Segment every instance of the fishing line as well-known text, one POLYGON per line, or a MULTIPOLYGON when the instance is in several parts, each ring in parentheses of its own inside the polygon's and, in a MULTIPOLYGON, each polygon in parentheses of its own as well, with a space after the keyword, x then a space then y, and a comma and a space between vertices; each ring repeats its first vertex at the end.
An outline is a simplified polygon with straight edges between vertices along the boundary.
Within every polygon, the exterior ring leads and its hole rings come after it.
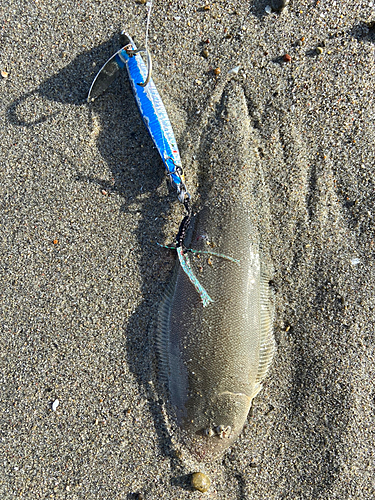
POLYGON ((146 26, 145 41, 145 47, 143 50, 145 51, 147 59, 147 76, 144 82, 142 83, 138 83, 136 84, 142 87, 146 87, 150 81, 152 72, 152 60, 151 55, 148 49, 148 39, 150 22, 152 6, 153 4, 153 0, 149 0, 151 1, 146 4, 146 6, 148 9, 146 26))
POLYGON ((150 0, 146 5, 147 9, 148 8, 147 20, 146 29, 145 42, 145 46, 146 52, 148 49, 148 39, 150 20, 152 7, 153 5, 153 0, 150 0))

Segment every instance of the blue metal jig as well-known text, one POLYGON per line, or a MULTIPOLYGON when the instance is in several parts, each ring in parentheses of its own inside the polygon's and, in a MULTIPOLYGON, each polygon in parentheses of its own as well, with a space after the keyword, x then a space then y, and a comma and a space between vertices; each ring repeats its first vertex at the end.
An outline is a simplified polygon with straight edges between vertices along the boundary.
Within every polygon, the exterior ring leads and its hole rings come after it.
POLYGON ((97 74, 91 86, 87 100, 91 102, 104 92, 116 77, 121 69, 125 66, 128 72, 131 85, 141 116, 166 168, 167 174, 177 191, 178 199, 183 203, 190 196, 186 189, 179 151, 170 121, 163 103, 154 83, 151 77, 151 57, 147 51, 148 68, 139 53, 146 50, 137 48, 134 42, 128 34, 123 33, 130 42, 112 56, 97 74))

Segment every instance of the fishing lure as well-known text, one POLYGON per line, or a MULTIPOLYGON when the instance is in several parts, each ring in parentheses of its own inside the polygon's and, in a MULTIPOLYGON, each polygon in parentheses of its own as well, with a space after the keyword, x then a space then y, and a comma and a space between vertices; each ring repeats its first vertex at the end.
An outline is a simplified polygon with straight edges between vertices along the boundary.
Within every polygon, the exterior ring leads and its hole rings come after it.
POLYGON ((97 74, 90 88, 87 101, 91 102, 104 92, 118 75, 124 65, 127 69, 132 88, 140 113, 148 131, 160 155, 172 184, 176 188, 179 200, 185 207, 187 214, 181 223, 176 244, 177 255, 181 266, 201 298, 204 307, 208 306, 212 300, 192 271, 188 256, 184 251, 183 242, 192 215, 190 197, 185 184, 180 155, 172 126, 161 98, 151 77, 152 66, 151 57, 147 49, 137 49, 135 43, 127 33, 122 33, 128 43, 108 60, 97 74), (141 56, 140 52, 147 52, 147 68, 141 56))
POLYGON ((190 197, 185 184, 180 155, 170 120, 160 96, 151 77, 151 57, 147 50, 147 68, 140 54, 146 49, 138 49, 129 34, 123 33, 128 43, 111 57, 98 72, 90 88, 87 100, 91 102, 104 92, 117 76, 122 68, 126 67, 138 108, 147 129, 159 153, 172 184, 176 188, 179 201, 184 204, 185 199, 190 197))

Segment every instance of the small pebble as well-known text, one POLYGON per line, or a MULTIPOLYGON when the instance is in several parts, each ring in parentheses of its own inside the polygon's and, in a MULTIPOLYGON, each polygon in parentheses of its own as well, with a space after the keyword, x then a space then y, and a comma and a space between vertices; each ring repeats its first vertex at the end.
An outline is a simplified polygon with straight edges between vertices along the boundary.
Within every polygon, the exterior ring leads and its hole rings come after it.
POLYGON ((9 75, 7 71, 3 70, 1 70, 1 74, 2 78, 6 79, 6 77, 7 79, 9 75))
POLYGON ((206 5, 202 8, 206 11, 210 10, 210 5, 206 5))
POLYGON ((292 59, 290 55, 289 54, 285 54, 283 57, 284 62, 291 62, 291 58, 292 59))
POLYGON ((219 75, 221 73, 221 69, 218 67, 214 69, 214 73, 215 75, 219 75))
POLYGON ((192 474, 191 480, 191 484, 194 489, 199 491, 203 493, 207 492, 210 488, 211 482, 210 478, 205 474, 201 472, 196 472, 192 474))
POLYGON ((207 59, 209 55, 209 51, 207 49, 203 49, 202 52, 202 56, 207 59))
POLYGON ((323 52, 323 48, 319 46, 320 47, 316 47, 316 53, 318 54, 322 54, 323 52))
POLYGON ((272 11, 272 9, 270 5, 267 5, 265 8, 265 12, 268 14, 270 14, 272 11))
POLYGON ((57 398, 52 404, 52 411, 54 411, 54 413, 59 405, 59 401, 57 398))

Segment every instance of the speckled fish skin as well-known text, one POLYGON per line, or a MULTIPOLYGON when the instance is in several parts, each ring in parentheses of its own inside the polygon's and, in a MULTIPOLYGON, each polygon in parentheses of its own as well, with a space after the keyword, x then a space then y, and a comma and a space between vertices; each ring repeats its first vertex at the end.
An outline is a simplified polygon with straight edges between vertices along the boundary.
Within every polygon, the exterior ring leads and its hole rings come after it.
POLYGON ((190 258, 194 272, 213 300, 212 304, 204 308, 198 294, 178 263, 172 279, 160 308, 158 346, 161 359, 161 370, 169 391, 169 399, 174 411, 184 445, 199 460, 210 460, 219 456, 233 443, 242 431, 253 399, 260 389, 274 353, 274 341, 272 333, 272 300, 267 272, 260 249, 259 221, 260 193, 256 172, 256 166, 248 146, 252 139, 245 99, 241 90, 229 85, 225 120, 216 120, 221 143, 213 143, 210 154, 212 158, 229 140, 236 154, 221 153, 226 161, 226 173, 218 173, 208 191, 203 207, 194 218, 185 242, 187 247, 198 250, 211 250, 239 260, 239 265, 223 258, 203 256, 190 258))

